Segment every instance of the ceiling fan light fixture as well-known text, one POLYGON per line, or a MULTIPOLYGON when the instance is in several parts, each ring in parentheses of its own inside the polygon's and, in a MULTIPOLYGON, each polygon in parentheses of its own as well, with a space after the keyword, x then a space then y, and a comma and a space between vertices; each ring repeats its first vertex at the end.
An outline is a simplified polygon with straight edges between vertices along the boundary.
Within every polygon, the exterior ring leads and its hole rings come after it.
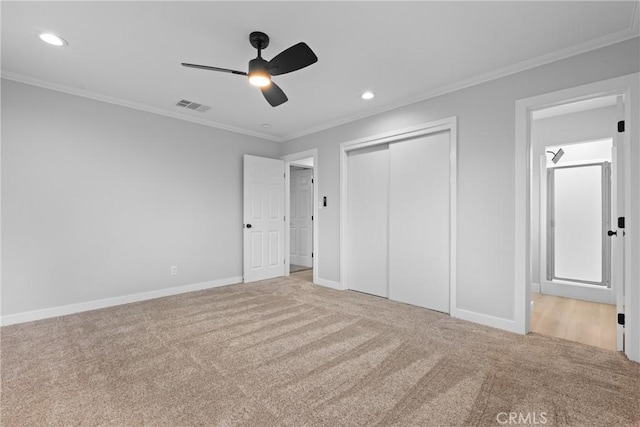
POLYGON ((249 62, 249 69, 248 78, 250 83, 255 86, 260 87, 268 87, 271 83, 271 76, 267 70, 267 61, 258 56, 258 57, 254 59, 249 62))
POLYGON ((251 84, 258 87, 265 87, 271 84, 271 79, 269 73, 256 71, 249 74, 248 78, 250 83, 251 84))
POLYGON ((48 44, 59 47, 68 45, 68 43, 61 37, 55 34, 51 33, 39 33, 38 36, 42 41, 48 44))

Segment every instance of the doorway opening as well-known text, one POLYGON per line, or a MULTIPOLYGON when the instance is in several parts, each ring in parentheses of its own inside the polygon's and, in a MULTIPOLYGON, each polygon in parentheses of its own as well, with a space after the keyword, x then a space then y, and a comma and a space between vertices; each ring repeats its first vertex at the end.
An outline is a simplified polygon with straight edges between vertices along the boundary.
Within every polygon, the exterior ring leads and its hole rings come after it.
POLYGON ((289 273, 295 277, 313 283, 313 223, 314 219, 313 210, 314 201, 313 188, 314 178, 313 157, 290 162, 289 175, 290 190, 289 229, 289 256, 290 262, 289 273))
POLYGON ((624 345, 622 334, 618 329, 616 313, 622 310, 622 293, 617 293, 623 286, 622 239, 616 242, 616 227, 611 219, 624 215, 624 195, 619 184, 623 179, 618 148, 623 145, 618 130, 618 122, 624 119, 624 94, 609 94, 557 102, 550 106, 531 110, 529 121, 531 159, 530 204, 530 292, 527 296, 530 310, 530 331, 612 350, 622 350, 624 345))
POLYGON ((316 201, 317 178, 315 172, 317 168, 317 149, 289 155, 282 158, 285 162, 286 177, 285 182, 285 215, 286 219, 285 234, 285 274, 307 282, 318 283, 318 258, 317 231, 318 205, 316 201))

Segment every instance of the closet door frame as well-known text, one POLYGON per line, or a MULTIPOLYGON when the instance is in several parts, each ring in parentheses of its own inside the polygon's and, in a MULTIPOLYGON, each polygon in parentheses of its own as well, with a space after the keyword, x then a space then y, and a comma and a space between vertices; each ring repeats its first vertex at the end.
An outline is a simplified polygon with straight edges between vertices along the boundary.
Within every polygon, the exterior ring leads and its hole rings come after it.
POLYGON ((426 123, 345 142, 340 144, 340 281, 341 289, 345 290, 349 289, 348 276, 348 268, 349 264, 347 248, 348 222, 348 153, 351 151, 383 144, 387 144, 448 131, 450 136, 449 149, 449 202, 450 206, 449 253, 449 269, 450 315, 456 317, 456 230, 457 208, 456 204, 457 198, 457 118, 453 116, 444 119, 426 123))

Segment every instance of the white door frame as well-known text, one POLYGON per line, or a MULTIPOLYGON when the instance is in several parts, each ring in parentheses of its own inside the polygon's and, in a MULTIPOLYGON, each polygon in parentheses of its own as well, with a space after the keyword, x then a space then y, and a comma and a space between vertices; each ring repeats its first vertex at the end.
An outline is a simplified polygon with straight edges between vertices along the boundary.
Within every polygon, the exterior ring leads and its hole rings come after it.
POLYGON ((625 260, 625 285, 626 347, 625 352, 630 359, 640 362, 640 292, 639 285, 640 273, 637 261, 640 257, 639 207, 640 195, 640 178, 637 166, 632 172, 630 166, 632 157, 635 165, 640 164, 640 149, 638 141, 640 109, 638 101, 639 89, 639 72, 627 75, 516 101, 515 144, 515 256, 514 293, 515 333, 526 334, 530 329, 531 256, 531 200, 530 177, 532 165, 532 157, 530 136, 531 122, 531 113, 536 110, 570 102, 609 95, 625 95, 625 116, 626 130, 623 141, 627 153, 625 169, 625 215, 626 219, 625 260))
POLYGON ((443 119, 384 133, 340 143, 340 285, 343 290, 349 289, 348 280, 348 270, 347 241, 346 237, 348 229, 347 224, 348 178, 348 164, 347 157, 349 151, 390 143, 445 131, 450 132, 450 220, 450 254, 449 277, 450 299, 450 315, 456 317, 456 287, 456 268, 457 184, 457 118, 454 116, 443 119))
MULTIPOLYGON (((290 207, 291 203, 290 190, 290 170, 291 164, 298 160, 313 158, 313 180, 312 184, 313 194, 313 254, 313 258, 312 262, 313 268, 313 283, 318 283, 318 265, 320 256, 318 248, 318 204, 318 166, 318 148, 291 154, 280 157, 285 163, 285 172, 286 176, 285 183, 285 214, 288 222, 290 215, 290 207)), ((290 228, 285 225, 285 250, 285 276, 290 276, 290 228)))

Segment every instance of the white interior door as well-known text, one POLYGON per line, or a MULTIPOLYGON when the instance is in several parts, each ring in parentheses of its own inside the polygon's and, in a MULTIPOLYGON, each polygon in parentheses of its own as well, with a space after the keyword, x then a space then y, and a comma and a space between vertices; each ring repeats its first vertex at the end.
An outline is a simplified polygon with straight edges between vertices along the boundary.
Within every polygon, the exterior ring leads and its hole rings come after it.
MULTIPOLYGON (((611 231, 616 231, 615 235, 610 236, 611 240, 611 281, 616 303, 617 313, 625 313, 624 301, 625 297, 624 293, 625 281, 624 273, 625 269, 624 261, 625 259, 625 234, 623 229, 618 228, 618 217, 625 217, 624 194, 624 173, 625 157, 623 140, 624 134, 618 132, 614 138, 612 152, 611 184, 612 188, 611 194, 612 199, 611 208, 611 231)), ((617 336, 616 343, 618 351, 625 351, 624 338, 624 326, 617 323, 617 336)), ((624 120, 624 108, 622 96, 618 96, 617 104, 618 116, 620 120, 624 120)))
POLYGON ((290 263, 311 268, 313 264, 312 256, 313 240, 313 228, 312 224, 313 206, 313 188, 312 184, 313 174, 313 169, 297 169, 290 172, 290 263))
POLYGON ((449 180, 450 132, 443 132, 396 143, 389 144, 390 167, 389 234, 389 298, 394 300, 448 313, 450 288, 449 279, 450 211, 449 180))
POLYGON ((347 205, 348 231, 346 235, 347 258, 348 262, 347 279, 349 289, 384 297, 388 296, 387 286, 388 282, 388 240, 389 162, 388 145, 382 145, 369 148, 355 150, 348 153, 348 181, 347 186, 348 201, 347 205))
POLYGON ((243 270, 244 282, 250 282, 284 275, 284 181, 284 161, 280 160, 244 155, 243 182, 243 220, 244 224, 243 239, 243 270))

